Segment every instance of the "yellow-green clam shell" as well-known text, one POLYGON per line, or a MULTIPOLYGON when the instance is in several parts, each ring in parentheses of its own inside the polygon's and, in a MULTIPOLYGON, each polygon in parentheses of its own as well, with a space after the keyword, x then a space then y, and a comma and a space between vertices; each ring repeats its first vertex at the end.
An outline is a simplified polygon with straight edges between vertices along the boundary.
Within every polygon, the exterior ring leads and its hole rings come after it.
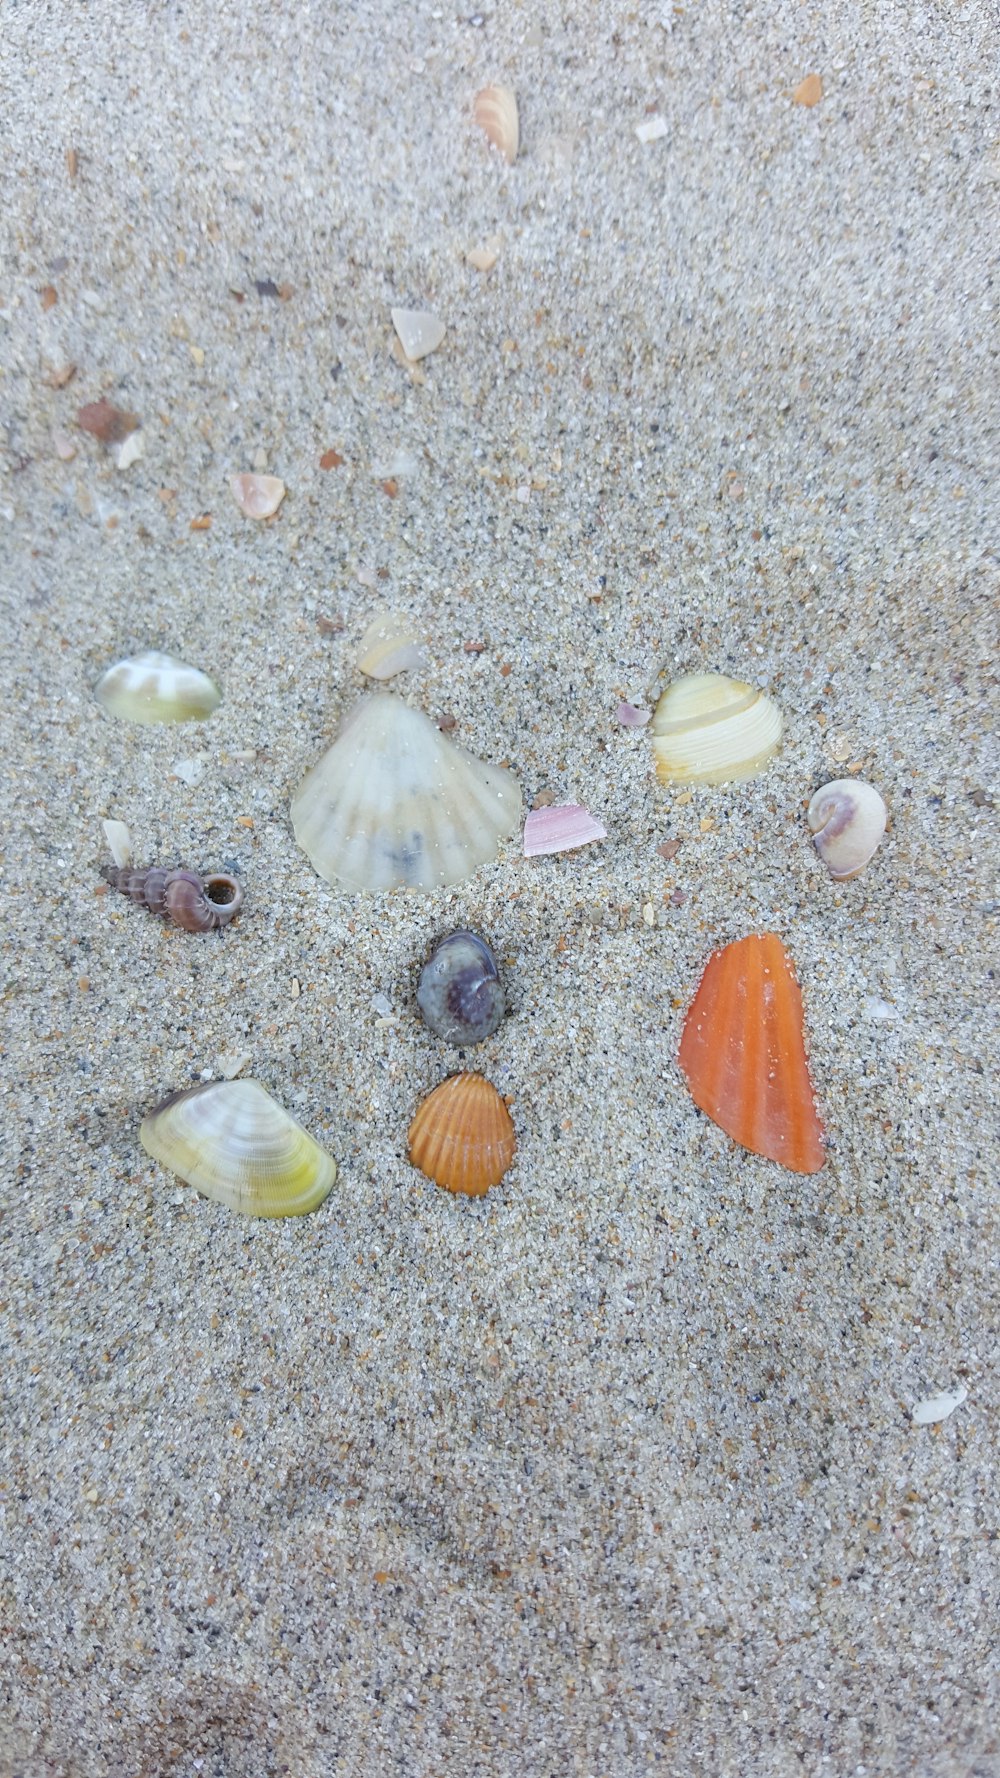
POLYGON ((327 1196, 338 1173, 335 1162, 259 1083, 250 1079, 213 1082, 177 1093, 147 1115, 140 1128, 140 1141, 148 1154, 211 1199, 257 1218, 299 1216, 315 1210, 327 1196))

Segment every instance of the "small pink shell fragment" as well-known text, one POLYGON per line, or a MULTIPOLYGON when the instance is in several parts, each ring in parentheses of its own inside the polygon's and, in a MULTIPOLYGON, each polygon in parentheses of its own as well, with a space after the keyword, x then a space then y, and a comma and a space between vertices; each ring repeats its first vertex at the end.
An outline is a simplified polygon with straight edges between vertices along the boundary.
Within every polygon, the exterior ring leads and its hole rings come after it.
POLYGON ((637 707, 626 701, 621 701, 618 706, 616 714, 619 721, 624 727, 635 728, 645 726, 650 720, 651 712, 637 707))
POLYGON ((230 486, 237 504, 246 517, 256 520, 263 520, 272 516, 277 510, 286 493, 285 485, 280 479, 266 474, 242 473, 230 477, 230 486))
POLYGON ((530 857, 567 851, 606 837, 606 830, 582 805, 570 804, 533 809, 526 817, 523 840, 523 856, 530 857))

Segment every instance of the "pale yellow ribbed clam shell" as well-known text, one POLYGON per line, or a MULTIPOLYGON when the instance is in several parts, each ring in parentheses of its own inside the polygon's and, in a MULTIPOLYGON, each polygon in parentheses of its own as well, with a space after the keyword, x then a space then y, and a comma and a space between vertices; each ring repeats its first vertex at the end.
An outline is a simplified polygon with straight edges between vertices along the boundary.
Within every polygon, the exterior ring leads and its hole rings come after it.
POLYGON ((139 1131, 143 1148, 157 1161, 211 1199, 249 1215, 272 1218, 304 1215, 316 1209, 328 1195, 338 1172, 334 1161, 257 1081, 232 1079, 208 1083, 177 1093, 147 1115, 139 1131))
POLYGON ((501 85, 489 85, 476 95, 474 110, 475 120, 492 144, 499 149, 508 164, 514 164, 519 148, 519 116, 516 96, 512 89, 501 85))
POLYGON ((95 697, 109 713, 123 720, 148 725, 205 720, 215 709, 221 700, 221 691, 209 676, 163 652, 147 651, 137 656, 120 661, 105 672, 95 688, 95 697))
POLYGON ((651 725, 656 771, 661 782, 718 784, 752 777, 776 750, 782 733, 782 715, 768 695, 748 684, 715 673, 684 676, 667 687, 655 709, 651 725))
POLYGON ((877 790, 861 779, 833 781, 817 790, 809 804, 807 819, 817 851, 835 880, 847 880, 859 874, 874 854, 885 831, 887 816, 885 803, 877 790))
POLYGON ((407 886, 427 890, 462 881, 480 865, 495 859, 500 839, 518 827, 522 805, 520 791, 510 771, 487 765, 448 740, 429 718, 389 692, 364 697, 349 714, 336 741, 302 781, 291 806, 294 835, 322 877, 352 889, 375 891, 407 886))

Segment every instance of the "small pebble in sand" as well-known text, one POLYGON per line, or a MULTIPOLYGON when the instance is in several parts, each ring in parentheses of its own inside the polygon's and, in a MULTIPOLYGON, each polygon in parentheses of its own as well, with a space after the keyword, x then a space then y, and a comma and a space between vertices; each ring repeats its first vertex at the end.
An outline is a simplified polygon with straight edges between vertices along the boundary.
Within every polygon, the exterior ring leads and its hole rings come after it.
POLYGON ((53 446, 57 456, 61 461, 68 462, 73 460, 77 454, 75 442, 63 431, 55 431, 53 435, 53 446))
POLYGON ((393 307, 390 312, 394 327, 405 355, 411 361, 418 360, 430 354, 440 346, 446 331, 444 323, 430 311, 393 307))
POLYGON ((800 82, 793 93, 793 102, 799 106, 811 108, 819 102, 823 95, 823 84, 820 76, 815 73, 811 73, 800 82))
POLYGON ((263 474, 243 473, 230 477, 230 486, 237 504, 246 517, 259 521, 266 520, 276 513, 286 493, 285 485, 279 478, 263 474))

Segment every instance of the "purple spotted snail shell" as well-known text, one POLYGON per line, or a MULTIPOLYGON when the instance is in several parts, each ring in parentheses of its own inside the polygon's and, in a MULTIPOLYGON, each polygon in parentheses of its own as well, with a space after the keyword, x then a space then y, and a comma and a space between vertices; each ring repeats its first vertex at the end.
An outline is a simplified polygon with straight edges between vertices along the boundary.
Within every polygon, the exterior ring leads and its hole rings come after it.
POLYGON ((225 873, 214 873, 203 878, 187 870, 156 867, 140 870, 128 867, 108 867, 103 874, 110 884, 153 913, 161 914, 186 931, 199 932, 225 926, 239 912, 243 901, 243 889, 237 879, 225 873))
POLYGON ((496 1031, 505 1012, 505 998, 495 959, 486 941, 472 931, 460 930, 452 933, 438 943, 423 968, 417 991, 417 1003, 425 1022, 437 1036, 459 1048, 483 1041, 496 1031))

